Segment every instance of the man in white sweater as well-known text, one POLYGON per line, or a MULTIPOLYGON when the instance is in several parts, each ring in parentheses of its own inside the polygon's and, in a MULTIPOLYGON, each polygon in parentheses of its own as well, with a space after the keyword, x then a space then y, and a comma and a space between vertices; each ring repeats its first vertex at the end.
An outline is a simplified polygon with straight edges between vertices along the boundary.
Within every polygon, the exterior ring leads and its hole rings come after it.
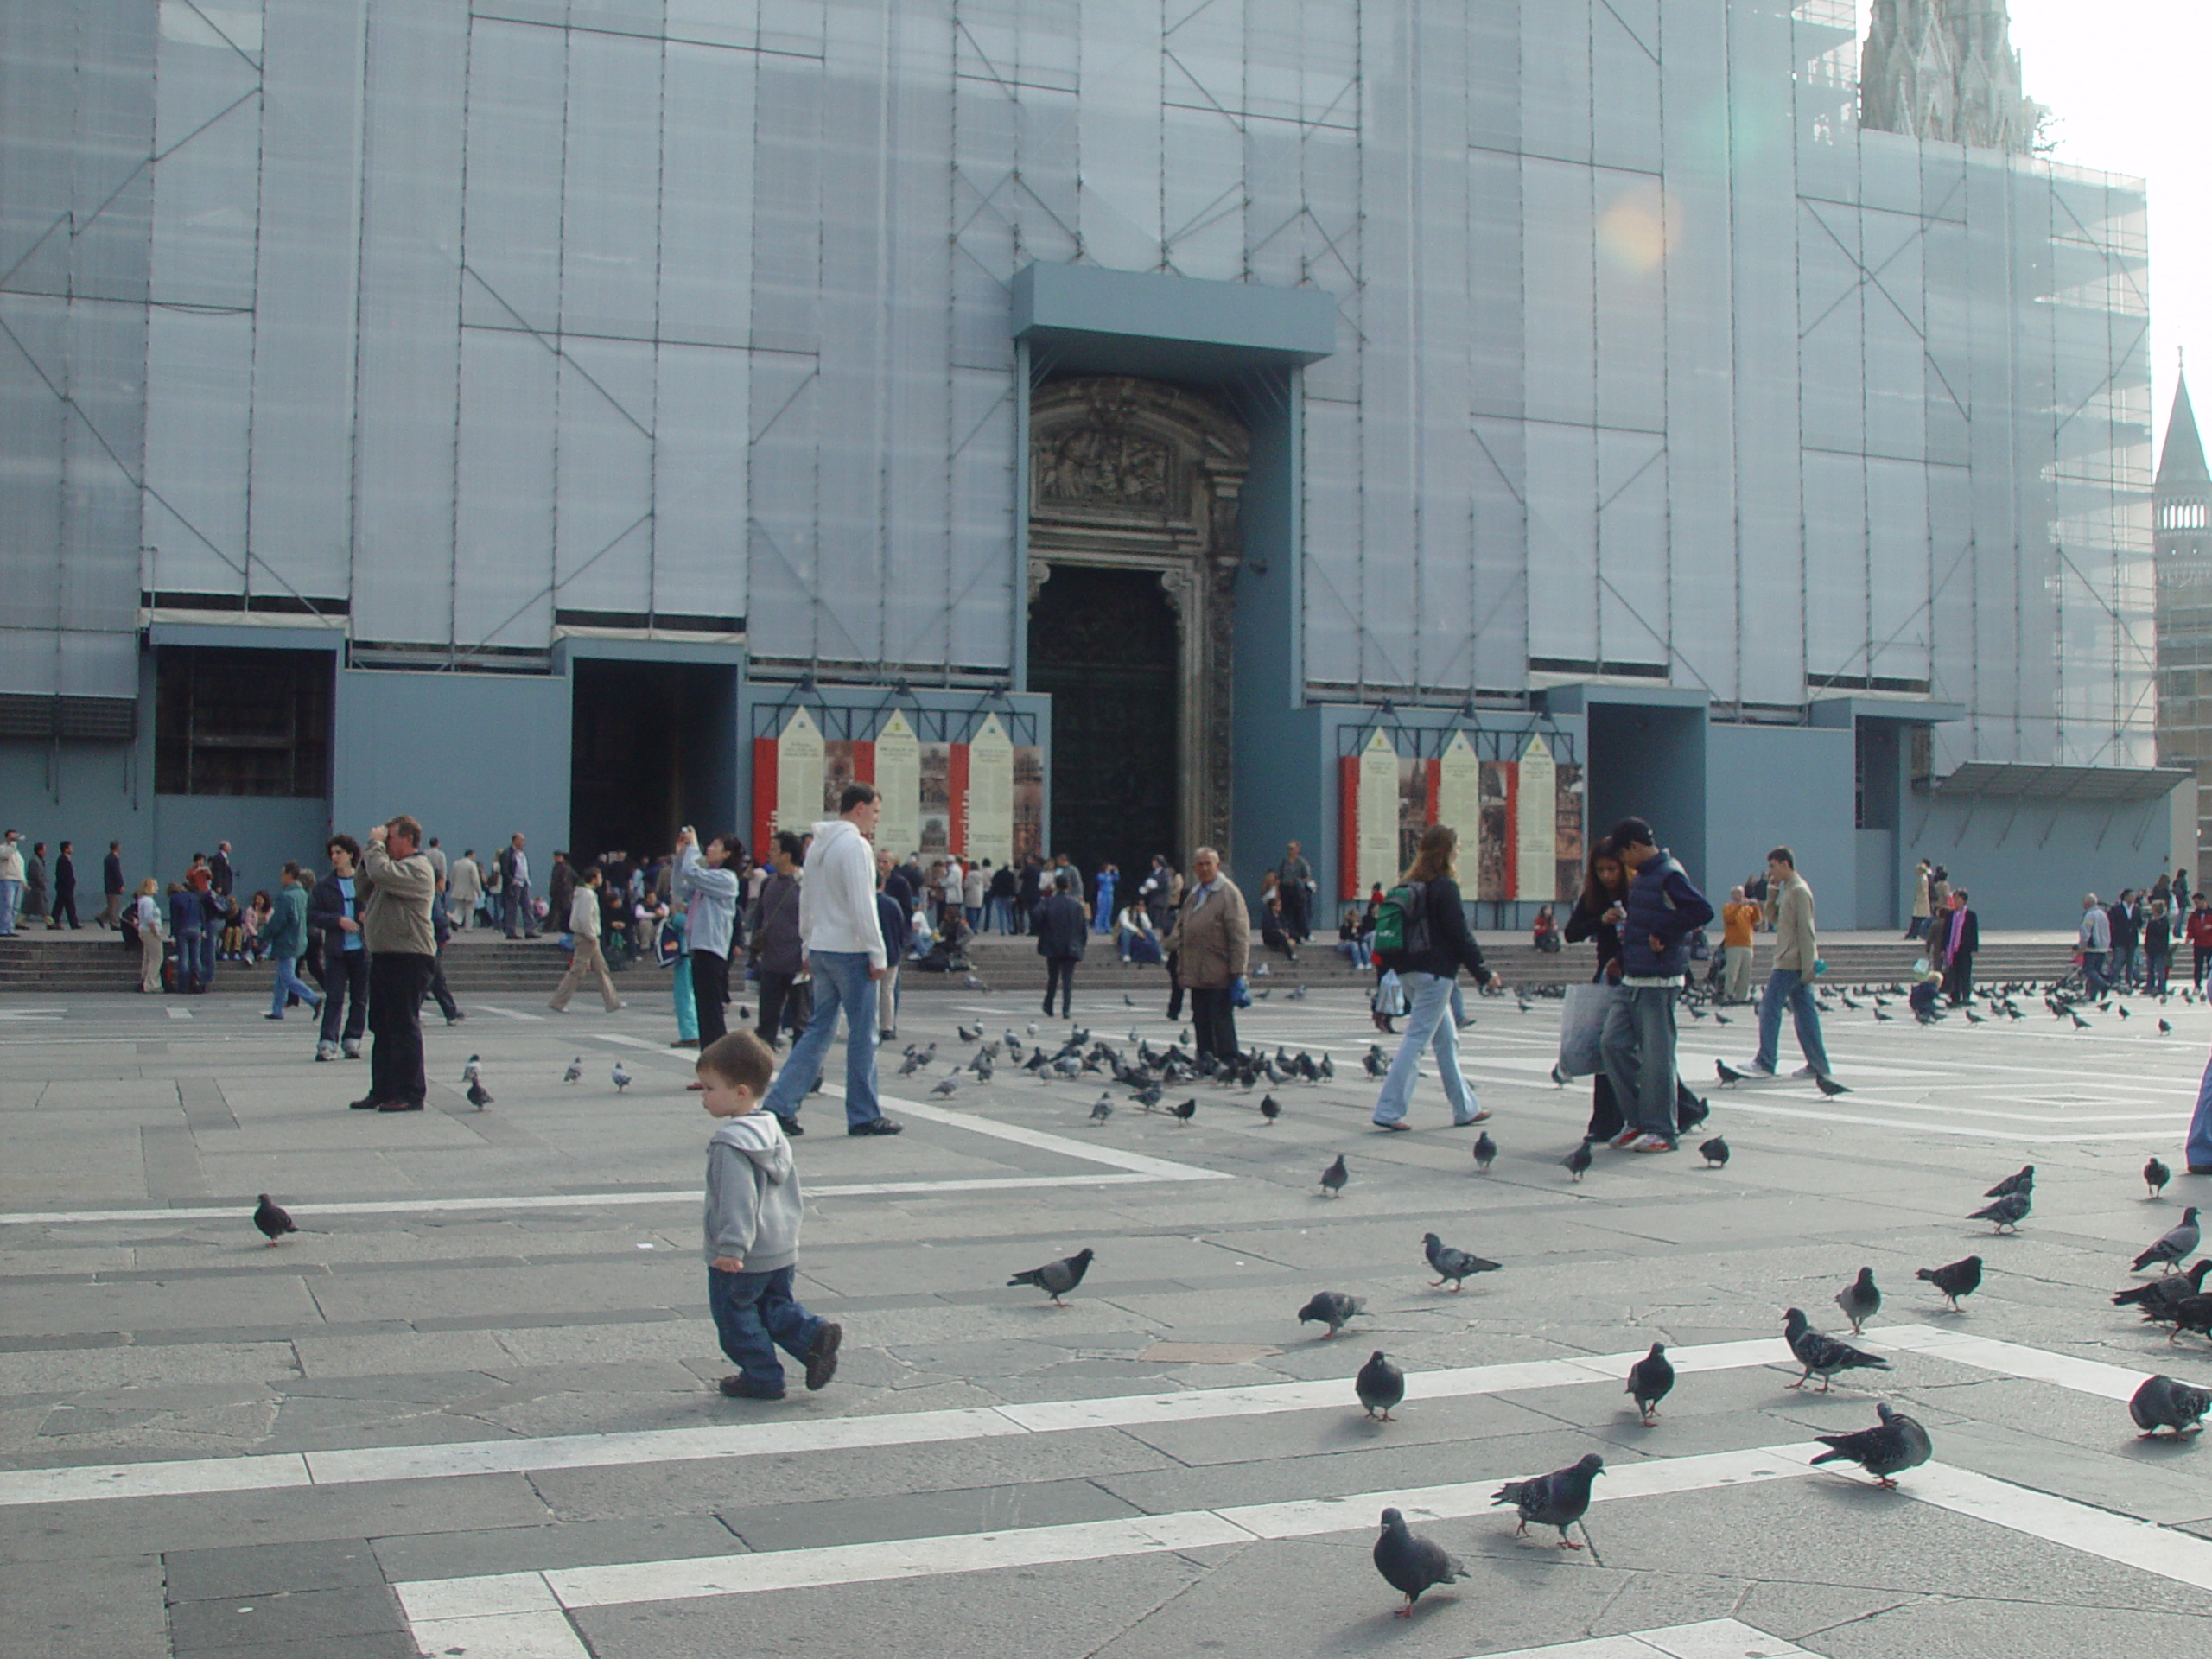
POLYGON ((878 793, 870 785, 855 782, 840 797, 840 817, 814 823, 800 891, 799 928, 814 990, 813 1014, 763 1103, 791 1135, 801 1133, 797 1113, 819 1076, 842 1009, 848 1033, 846 1108, 849 1135, 891 1135, 904 1127, 880 1114, 876 1077, 877 996, 889 960, 877 918, 874 856, 870 843, 881 810, 878 793))

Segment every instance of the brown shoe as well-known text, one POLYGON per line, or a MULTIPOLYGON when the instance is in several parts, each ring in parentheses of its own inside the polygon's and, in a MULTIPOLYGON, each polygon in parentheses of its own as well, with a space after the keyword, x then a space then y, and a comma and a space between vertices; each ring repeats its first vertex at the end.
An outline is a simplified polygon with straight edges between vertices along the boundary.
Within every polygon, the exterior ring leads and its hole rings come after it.
POLYGON ((842 1340, 842 1326, 835 1322, 825 1322, 819 1328, 809 1348, 805 1360, 805 1386, 810 1391, 817 1391, 832 1379, 837 1368, 837 1357, 842 1340))

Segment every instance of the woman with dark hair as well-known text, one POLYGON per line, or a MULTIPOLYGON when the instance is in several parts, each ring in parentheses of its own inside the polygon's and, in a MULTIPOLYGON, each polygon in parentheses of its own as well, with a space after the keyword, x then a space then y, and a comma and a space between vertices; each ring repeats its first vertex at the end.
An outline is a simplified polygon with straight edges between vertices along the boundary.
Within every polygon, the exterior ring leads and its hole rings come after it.
MULTIPOLYGON (((1618 925, 1624 918, 1628 875, 1610 836, 1592 843, 1582 888, 1563 931, 1569 944, 1589 938, 1595 944, 1598 963, 1592 981, 1617 986, 1620 979, 1622 950, 1618 925)), ((1592 1141, 1611 1141, 1626 1127, 1610 1078, 1602 1068, 1593 1077, 1592 1115, 1586 1134, 1592 1141)), ((1676 1111, 1679 1131, 1684 1133, 1704 1120, 1710 1109, 1677 1078, 1676 1111)), ((1567 1078, 1554 1065, 1553 1080, 1563 1087, 1567 1078)))
POLYGON ((1373 1112, 1372 1122, 1380 1128, 1402 1130, 1424 1049, 1433 1049, 1455 1128, 1479 1122, 1491 1115, 1478 1104, 1459 1070, 1457 1048, 1458 1029, 1448 1013, 1458 970, 1464 965, 1483 985, 1496 982, 1469 928, 1456 879, 1457 832, 1448 825, 1435 824, 1424 830, 1413 866, 1405 873, 1402 885, 1414 890, 1414 912, 1406 918, 1408 945, 1392 962, 1408 1001, 1406 1029, 1373 1112))

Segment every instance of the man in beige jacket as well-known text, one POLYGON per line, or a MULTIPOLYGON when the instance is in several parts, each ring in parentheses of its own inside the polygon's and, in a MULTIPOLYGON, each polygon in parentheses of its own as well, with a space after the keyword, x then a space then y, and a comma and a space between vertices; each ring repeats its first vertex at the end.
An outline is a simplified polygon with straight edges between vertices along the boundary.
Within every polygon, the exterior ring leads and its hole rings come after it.
POLYGON ((436 944, 431 913, 437 885, 435 868, 419 849, 423 833, 416 820, 402 814, 369 831, 356 885, 367 893, 359 925, 369 958, 367 1027, 373 1039, 369 1095, 351 1103, 354 1109, 395 1112, 423 1110, 427 1090, 419 1012, 435 964, 436 944))
POLYGON ((1195 1047, 1201 1052, 1225 1061, 1239 1053, 1231 996, 1233 985, 1247 974, 1249 932, 1249 913, 1241 892, 1223 871, 1217 851, 1202 846, 1192 856, 1192 886, 1164 948, 1178 955, 1178 979, 1190 994, 1195 1047))
POLYGON ((1781 1015, 1785 1003, 1790 1008, 1798 1040, 1807 1063, 1794 1075, 1800 1079, 1826 1078, 1831 1075, 1812 982, 1818 963, 1814 898, 1808 885, 1796 872, 1791 850, 1786 846, 1773 848, 1768 857, 1768 892, 1764 915, 1775 931, 1774 963, 1760 1001, 1758 1049, 1746 1070, 1751 1075, 1770 1077, 1776 1074, 1781 1015))
POLYGON ((568 970, 548 1006, 555 1012, 565 1012, 571 997, 588 973, 594 977, 607 1013, 618 1011, 624 1006, 616 991, 605 961, 601 940, 603 872, 596 862, 587 867, 573 894, 567 926, 574 944, 568 970))

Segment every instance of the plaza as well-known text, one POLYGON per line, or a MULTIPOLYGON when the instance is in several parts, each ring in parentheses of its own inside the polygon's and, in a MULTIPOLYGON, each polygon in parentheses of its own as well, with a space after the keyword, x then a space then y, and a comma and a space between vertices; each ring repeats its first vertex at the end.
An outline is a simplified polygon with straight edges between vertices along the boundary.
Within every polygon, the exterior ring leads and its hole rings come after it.
MULTIPOLYGON (((1247 1044, 1331 1056, 1335 1080, 1246 1091, 1201 1081, 1188 1127, 1112 1090, 1114 1116, 1090 1124, 1101 1077, 1042 1084, 1013 1071, 930 1093, 973 1050, 957 1025, 1029 1043, 1030 996, 951 988, 907 996, 901 1039, 938 1047, 931 1065, 884 1087, 908 1132, 895 1143, 842 1137, 834 1089, 809 1101, 801 1296, 849 1333, 836 1382, 774 1404, 724 1400, 696 1238, 704 1119, 658 1008, 563 1020, 528 996, 470 998, 467 1024, 430 1033, 431 1110, 407 1119, 346 1113, 346 1068, 315 1065, 252 998, 10 997, 0 1009, 7 1336, 0 1359, 0 1592, 23 1650, 56 1656, 684 1656, 756 1650, 1110 1656, 1553 1652, 1562 1659, 2154 1651, 2186 1646, 2212 1587, 2212 1508, 2194 1445, 2139 1441, 2124 1402, 2144 1374, 2212 1382, 2201 1338, 2173 1344, 2107 1299, 2202 1184, 2183 1176, 2152 1202, 2136 1173, 2152 1151, 2172 1162, 2212 1026, 2201 1003, 2091 1014, 2084 1033, 2023 997, 2026 1020, 1919 1027, 1837 1008, 1826 1028, 1845 1096, 1787 1082, 1710 1092, 1728 1166, 1606 1154, 1580 1185, 1558 1166, 1587 1112, 1586 1086, 1553 1087, 1559 1003, 1484 997, 1460 1045, 1501 1152, 1482 1176, 1428 1082, 1404 1135, 1373 1131, 1365 1000, 1339 979, 1292 1001, 1283 969, 1240 1023, 1247 1044), (1868 1264, 1888 1300, 1859 1342, 1893 1366, 1804 1394, 1778 1332, 1785 1306, 1842 1332, 1832 1296, 1868 1264), (1494 1487, 1597 1451, 1607 1459, 1582 1554, 1514 1536, 1494 1487), (1928 1426, 1936 1458, 1883 1494, 1852 1469, 1808 1469, 1812 1435, 1866 1427, 1880 1398, 1928 1426), (1386 1503, 1470 1566, 1402 1625, 1367 1554, 1386 1503), (1667 1342, 1681 1375, 1652 1428, 1639 1427, 1620 1379, 1653 1339, 1667 1342), (2033 1160, 2037 1207, 2016 1237, 1964 1219, 1986 1185, 2033 1160), (1409 1398, 1388 1425, 1359 1412, 1351 1376, 1376 1347, 1406 1368, 1409 1398), (1503 1262, 1457 1294, 1431 1287, 1419 1240, 1427 1230, 1503 1262), (1064 1310, 1007 1276, 1088 1244, 1098 1259, 1064 1310), (1975 1252, 1985 1285, 1955 1316, 1913 1272, 1975 1252), (1294 1317, 1324 1287, 1365 1298, 1368 1311, 1332 1343, 1294 1317), (267 1190, 305 1230, 270 1249, 248 1219, 267 1190), (471 1109, 459 1078, 474 1052, 494 1103, 471 1109), (1341 1152, 1352 1180, 1332 1199, 1315 1178, 1341 1152)), ((1079 995, 1076 1022, 1116 1046, 1173 1041, 1154 986, 1079 995)), ((1745 1010, 1684 1023, 1682 1071, 1696 1085, 1751 1046, 1745 1010)))

